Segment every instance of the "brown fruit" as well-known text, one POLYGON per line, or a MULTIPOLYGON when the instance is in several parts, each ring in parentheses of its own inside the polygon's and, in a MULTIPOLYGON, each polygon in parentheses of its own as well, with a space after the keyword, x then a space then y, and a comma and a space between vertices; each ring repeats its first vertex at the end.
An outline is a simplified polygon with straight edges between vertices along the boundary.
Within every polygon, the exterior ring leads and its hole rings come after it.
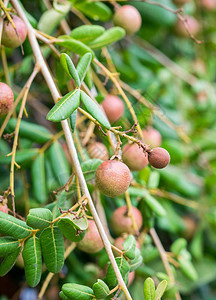
MULTIPOLYGON (((123 233, 135 234, 136 233, 132 225, 132 220, 128 215, 127 205, 116 209, 113 213, 111 219, 111 224, 113 229, 117 235, 121 235, 123 233)), ((132 207, 132 212, 138 228, 139 231, 142 226, 143 222, 143 219, 141 213, 136 207, 132 207)))
POLYGON ((94 220, 88 220, 88 228, 86 233, 83 239, 77 244, 78 248, 84 252, 89 253, 96 253, 103 249, 103 243, 101 238, 94 220))
POLYGON ((105 112, 110 123, 113 123, 120 119, 124 113, 124 104, 122 100, 118 97, 113 95, 107 95, 106 97, 101 104, 105 112))
POLYGON ((191 215, 191 217, 189 216, 184 216, 183 218, 183 222, 185 226, 185 230, 183 234, 183 237, 187 239, 191 239, 194 235, 196 231, 197 227, 197 224, 195 220, 191 215))
POLYGON ((121 161, 115 160, 109 160, 104 162, 97 168, 95 176, 96 182, 96 184, 101 192, 105 195, 111 197, 116 197, 122 195, 128 188, 130 184, 131 177, 129 168, 123 163, 121 161))
MULTIPOLYGON (((121 250, 123 250, 123 244, 126 238, 125 238, 121 236, 117 238, 116 238, 114 242, 114 246, 121 250)), ((118 251, 117 251, 113 249, 113 252, 116 257, 121 255, 120 254, 118 251)), ((136 241, 136 246, 139 250, 140 249, 140 245, 138 241, 136 241)))
POLYGON ((8 208, 7 204, 3 205, 0 203, 0 211, 4 212, 4 213, 8 214, 8 208))
POLYGON ((20 46, 20 42, 21 44, 25 41, 27 34, 27 29, 25 25, 25 24, 21 18, 15 15, 11 15, 13 21, 16 27, 16 31, 13 27, 11 23, 7 20, 5 20, 3 25, 2 40, 2 44, 10 48, 15 48, 20 46))
POLYGON ((6 84, 2 82, 0 82, 0 117, 6 115, 13 104, 14 98, 13 92, 12 91, 10 87, 6 84))
POLYGON ((148 165, 148 155, 147 153, 143 151, 143 149, 136 144, 127 144, 123 147, 122 154, 122 158, 124 163, 128 166, 130 170, 134 171, 138 171, 143 169, 144 168, 148 165))
POLYGON ((150 145, 152 147, 157 147, 161 145, 162 139, 160 132, 152 127, 148 127, 147 129, 143 130, 143 139, 144 143, 150 145))
POLYGON ((87 146, 87 150, 88 152, 90 157, 93 158, 99 159, 105 161, 109 159, 109 154, 107 149, 105 145, 99 142, 96 142, 92 143, 87 146))
POLYGON ((187 3, 191 1, 189 0, 173 0, 172 2, 178 6, 182 6, 187 3))
POLYGON ((201 0, 201 7, 208 11, 214 11, 216 8, 216 0, 201 0))
POLYGON ((124 29, 125 29, 127 35, 131 35, 135 33, 140 29, 142 22, 142 20, 139 11, 134 7, 130 5, 124 5, 118 9, 114 15, 113 19, 114 25, 122 27, 124 29))
POLYGON ((170 161, 170 157, 169 153, 166 149, 159 147, 155 148, 154 148, 148 153, 149 163, 154 167, 160 169, 164 168, 168 165, 170 161))
MULTIPOLYGON (((198 22, 195 18, 191 16, 187 16, 187 27, 189 31, 193 36, 197 34, 200 28, 200 26, 198 22)), ((180 20, 178 19, 176 24, 175 26, 175 30, 178 35, 182 37, 189 37, 189 35, 185 27, 184 23, 180 20)))

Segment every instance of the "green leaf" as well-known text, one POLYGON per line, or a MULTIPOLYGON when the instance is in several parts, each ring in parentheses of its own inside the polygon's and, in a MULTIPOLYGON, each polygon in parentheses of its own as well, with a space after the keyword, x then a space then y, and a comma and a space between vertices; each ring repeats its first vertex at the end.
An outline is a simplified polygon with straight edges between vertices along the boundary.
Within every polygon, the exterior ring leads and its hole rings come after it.
MULTIPOLYGON (((130 270, 130 267, 128 263, 123 256, 121 257, 119 257, 115 258, 117 264, 121 274, 125 282, 128 278, 128 274, 130 270)), ((114 288, 118 283, 115 273, 111 264, 110 264, 107 270, 106 279, 106 283, 108 284, 109 288, 114 288)))
POLYGON ((85 162, 81 163, 81 166, 82 170, 85 177, 85 179, 87 182, 94 178, 95 178, 95 173, 97 169, 102 162, 102 160, 98 159, 90 159, 85 161, 83 161, 85 162))
POLYGON ((0 211, 0 231, 2 234, 11 236, 18 239, 26 238, 27 236, 31 234, 32 230, 32 228, 26 225, 26 223, 14 217, 0 211))
POLYGON ((45 173, 45 167, 44 156, 44 152, 43 152, 39 154, 33 162, 32 165, 31 169, 32 187, 34 198, 40 203, 45 203, 47 198, 46 178, 45 173))
POLYGON ((87 16, 95 20, 104 22, 110 19, 112 13, 109 7, 103 3, 99 2, 89 2, 91 1, 80 3, 82 1, 78 1, 77 3, 76 1, 75 8, 76 8, 87 16))
POLYGON ((160 173, 157 171, 152 171, 150 174, 148 181, 148 185, 147 183, 148 189, 154 189, 158 187, 160 179, 160 173))
POLYGON ((110 290, 106 283, 102 280, 101 279, 97 279, 97 282, 92 286, 94 294, 97 299, 102 299, 108 296, 110 292, 110 290))
POLYGON ((3 276, 7 274, 12 268, 16 262, 17 259, 22 249, 21 245, 20 247, 19 247, 13 252, 8 254, 1 263, 0 268, 0 276, 3 276))
POLYGON ((147 193, 146 193, 145 197, 145 201, 147 204, 156 215, 161 216, 161 217, 166 216, 166 212, 164 208, 161 205, 154 197, 147 193))
POLYGON ((65 48, 81 56, 82 56, 87 53, 91 53, 92 55, 92 57, 94 57, 94 53, 91 48, 80 41, 77 40, 65 35, 61 36, 59 36, 57 42, 56 40, 56 44, 57 44, 64 47, 65 48))
POLYGON ((24 262, 24 266, 26 279, 27 283, 32 287, 33 287, 37 286, 40 281, 42 269, 42 260, 40 243, 38 238, 35 235, 31 237, 25 242, 24 248, 22 254, 24 262))
POLYGON ((64 185, 66 183, 70 176, 70 171, 68 163, 64 152, 62 148, 60 143, 57 141, 55 141, 50 147, 48 151, 49 151, 49 156, 52 169, 52 170, 54 174, 58 180, 60 184, 60 185, 64 185))
MULTIPOLYGON (((22 137, 26 138, 35 142, 42 144, 48 141, 52 138, 52 134, 51 133, 48 129, 40 125, 26 121, 22 120, 20 124, 19 136, 22 137)), ((17 119, 12 118, 14 119, 10 119, 7 125, 7 130, 14 131, 17 121, 17 119)))
POLYGON ((81 90, 77 89, 71 92, 70 92, 60 99, 55 105, 49 112, 47 115, 47 119, 50 121, 57 122, 59 122, 66 119, 77 109, 80 104, 80 91, 81 90))
POLYGON ((157 287, 154 300, 160 300, 164 293, 166 289, 167 285, 167 281, 165 280, 162 281, 162 283, 161 281, 157 287))
POLYGON ((65 217, 60 219, 57 225, 62 232, 64 236, 68 239, 73 242, 77 242, 81 241, 84 237, 86 232, 85 231, 81 231, 81 233, 76 227, 75 229, 74 224, 68 216, 65 217))
POLYGON ((97 25, 83 25, 76 28, 71 31, 70 36, 71 37, 84 43, 88 43, 92 41, 101 35, 105 32, 105 28, 101 26, 97 25))
POLYGON ((88 223, 87 218, 83 215, 82 217, 76 218, 72 215, 69 215, 69 217, 71 220, 75 228, 79 230, 83 230, 82 231, 87 229, 88 227, 88 223))
POLYGON ((82 83, 85 77, 91 62, 92 58, 92 57, 91 53, 87 53, 82 57, 81 57, 79 61, 77 66, 77 70, 81 83, 82 83))
MULTIPOLYGON (((25 164, 25 165, 29 163, 38 153, 38 148, 34 148, 32 149, 24 149, 17 151, 16 150, 16 155, 15 157, 16 163, 21 164, 25 164)), ((10 164, 11 162, 11 156, 5 157, 7 156, 4 155, 0 156, 0 164, 10 164)))
POLYGON ((135 255, 136 241, 133 235, 129 235, 126 239, 123 244, 123 247, 125 251, 124 250, 124 255, 130 259, 131 260, 133 260, 135 257, 135 255))
POLYGON ((196 281, 198 279, 198 275, 190 259, 184 256, 182 252, 181 252, 179 256, 178 261, 180 265, 180 268, 181 270, 184 274, 188 278, 193 281, 196 281))
POLYGON ((17 249, 19 245, 19 241, 16 240, 11 237, 0 237, 0 257, 2 257, 8 254, 9 253, 13 252, 17 249))
POLYGON ((125 31, 123 28, 119 27, 112 27, 103 33, 103 35, 102 35, 93 41, 89 44, 90 47, 95 50, 95 49, 99 49, 103 47, 107 46, 121 39, 125 36, 125 31))
POLYGON ((62 290, 63 292, 66 296, 75 300, 89 300, 93 298, 94 296, 93 290, 90 288, 86 286, 78 284, 72 283, 67 283, 62 286, 62 290))
POLYGON ((70 115, 69 119, 70 123, 70 125, 72 132, 75 132, 76 127, 77 115, 77 110, 76 110, 70 115))
POLYGON ((143 262, 143 258, 139 249, 137 248, 135 248, 135 257, 132 261, 131 259, 129 263, 130 267, 130 272, 131 272, 137 269, 143 262))
POLYGON ((80 81, 77 70, 76 69, 71 59, 66 53, 62 53, 60 56, 60 62, 62 66, 68 75, 72 78, 73 78, 77 87, 80 87, 80 81))
POLYGON ((27 218, 27 224, 33 228, 38 229, 42 229, 46 228, 50 226, 53 219, 53 218, 52 214, 50 210, 46 208, 37 208, 33 209, 30 209, 27 218))
POLYGON ((145 280, 144 285, 144 296, 145 300, 154 300, 155 298, 155 285, 153 280, 151 280, 153 279, 149 277, 145 280))
POLYGON ((59 228, 55 227, 51 227, 44 229, 40 236, 40 239, 42 250, 44 261, 47 267, 48 271, 53 273, 57 273, 62 269, 64 262, 64 241, 63 236, 59 228))
POLYGON ((67 297, 63 292, 62 290, 59 294, 59 297, 64 300, 69 300, 72 298, 67 297))
POLYGON ((81 91, 81 100, 83 103, 87 111, 102 125, 107 129, 110 129, 111 126, 106 116, 102 110, 100 109, 99 105, 96 104, 85 92, 81 91))
POLYGON ((172 252, 177 255, 179 255, 182 250, 185 249, 186 249, 187 245, 187 241, 183 238, 178 238, 171 246, 171 252, 172 252))
POLYGON ((38 23, 38 30, 39 30, 47 34, 52 34, 53 32, 57 27, 60 23, 61 21, 69 11, 70 9, 70 3, 66 3, 68 4, 65 6, 64 12, 60 12, 54 9, 50 9, 44 12, 41 17, 38 23))

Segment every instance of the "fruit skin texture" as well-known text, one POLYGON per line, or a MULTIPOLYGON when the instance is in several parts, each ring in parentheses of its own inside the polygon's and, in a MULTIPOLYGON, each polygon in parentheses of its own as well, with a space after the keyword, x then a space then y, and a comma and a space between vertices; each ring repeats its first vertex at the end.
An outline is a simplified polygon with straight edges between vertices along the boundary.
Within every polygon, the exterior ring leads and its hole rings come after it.
POLYGON ((149 163, 154 167, 160 169, 164 168, 168 165, 170 161, 170 157, 169 153, 166 149, 159 147, 155 147, 157 148, 154 148, 150 151, 148 157, 149 155, 149 163))
POLYGON ((113 95, 107 95, 106 97, 101 104, 105 112, 110 123, 113 123, 120 119, 124 113, 124 104, 122 100, 118 97, 113 95))
MULTIPOLYGON (((127 206, 123 206, 118 208, 113 212, 111 219, 111 224, 113 229, 117 235, 119 235, 123 233, 135 234, 136 233, 133 227, 132 226, 132 222, 131 218, 127 215, 127 206)), ((141 213, 136 207, 132 207, 132 212, 138 228, 139 231, 142 226, 143 222, 143 219, 141 213)))
POLYGON ((122 27, 124 29, 125 29, 127 35, 131 35, 135 33, 140 29, 142 22, 142 20, 139 11, 134 7, 130 5, 124 5, 118 9, 114 15, 113 19, 114 25, 122 27))
POLYGON ((8 208, 7 204, 3 205, 0 203, 0 211, 5 213, 8 214, 8 208))
POLYGON ((121 161, 115 160, 110 160, 104 162, 97 168, 95 176, 96 184, 100 191, 105 195, 111 197, 115 197, 119 196, 125 192, 128 188, 130 184, 131 177, 129 168, 123 163, 121 161))
POLYGON ((12 105, 13 105, 14 97, 13 93, 10 87, 6 84, 2 82, 0 82, 0 117, 1 117, 7 114, 12 105))
POLYGON ((143 169, 144 168, 148 165, 148 157, 147 153, 144 152, 143 149, 136 144, 127 144, 123 147, 122 154, 122 158, 124 163, 128 166, 130 170, 134 171, 138 171, 143 169))
POLYGON ((13 27, 11 23, 7 20, 5 20, 3 25, 2 40, 2 44, 10 48, 15 48, 20 46, 20 42, 21 44, 25 41, 27 34, 27 29, 25 25, 25 24, 21 18, 15 15, 11 15, 13 21, 16 27, 16 31, 13 27), (17 29, 17 33, 16 32, 17 29))
POLYGON ((78 248, 84 252, 89 253, 96 253, 103 249, 104 246, 96 225, 94 220, 88 220, 88 226, 87 231, 82 241, 81 241, 77 244, 78 248))
POLYGON ((148 127, 147 129, 143 130, 143 137, 144 143, 145 143, 151 146, 152 147, 157 147, 161 145, 162 139, 160 132, 152 127, 148 127))
POLYGON ((87 146, 87 150, 91 158, 99 159, 105 161, 109 159, 109 155, 108 151, 106 147, 103 143, 97 142, 93 142, 95 143, 92 143, 87 146))
MULTIPOLYGON (((187 16, 187 26, 189 30, 190 34, 195 35, 197 34, 200 28, 200 26, 198 22, 195 18, 191 16, 187 16)), ((178 20, 175 26, 175 30, 178 35, 182 37, 189 37, 189 35, 182 21, 178 19, 178 20)))

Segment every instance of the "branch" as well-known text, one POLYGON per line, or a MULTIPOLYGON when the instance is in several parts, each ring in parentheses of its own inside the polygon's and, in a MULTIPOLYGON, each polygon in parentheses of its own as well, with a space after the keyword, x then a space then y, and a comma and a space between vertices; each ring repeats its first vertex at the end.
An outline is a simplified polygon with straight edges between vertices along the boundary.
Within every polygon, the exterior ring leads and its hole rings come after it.
MULTIPOLYGON (((98 215, 95 208, 90 194, 82 171, 77 154, 77 153, 67 120, 61 121, 61 122, 65 135, 69 150, 75 170, 79 180, 83 194, 85 194, 88 199, 89 207, 92 215, 94 219, 108 255, 111 263, 113 267, 117 280, 127 299, 132 299, 124 281, 122 277, 117 264, 113 255, 111 245, 107 237, 98 215)), ((39 45, 35 36, 34 30, 31 25, 28 21, 24 13, 17 0, 10 0, 18 13, 25 23, 28 31, 28 37, 37 63, 40 67, 49 89, 55 102, 61 97, 61 96, 55 84, 52 76, 42 55, 39 45)))

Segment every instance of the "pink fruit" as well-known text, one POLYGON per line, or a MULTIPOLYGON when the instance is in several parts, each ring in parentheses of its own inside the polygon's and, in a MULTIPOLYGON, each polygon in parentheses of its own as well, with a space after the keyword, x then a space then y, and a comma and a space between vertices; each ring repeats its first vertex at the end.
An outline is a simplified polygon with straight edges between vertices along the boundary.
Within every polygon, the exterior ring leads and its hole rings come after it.
POLYGON ((111 197, 116 197, 122 195, 128 188, 129 187, 131 178, 130 171, 126 165, 120 161, 116 160, 109 160, 104 162, 97 168, 95 176, 96 182, 96 184, 100 191, 105 195, 111 197))
POLYGON ((84 252, 89 253, 96 253, 103 249, 104 246, 96 225, 94 220, 88 220, 88 228, 86 233, 83 239, 77 244, 78 248, 84 252))
POLYGON ((149 163, 154 167, 160 169, 164 168, 168 165, 170 161, 170 157, 169 153, 166 149, 159 147, 155 148, 154 148, 148 153, 149 163))
POLYGON ((123 147, 122 154, 122 158, 124 163, 128 166, 130 170, 134 171, 138 171, 144 168, 148 165, 148 155, 147 153, 143 151, 143 149, 136 144, 127 144, 123 147))
POLYGON ((216 8, 216 0, 201 0, 201 7, 208 11, 214 11, 216 8))
POLYGON ((129 287, 131 285, 135 278, 135 271, 133 271, 129 273, 128 280, 128 285, 127 286, 129 287))
POLYGON ((13 92, 12 91, 10 87, 6 84, 2 82, 0 82, 0 117, 6 115, 13 104, 14 98, 13 92))
POLYGON ((88 152, 90 157, 93 158, 99 159, 105 161, 109 159, 109 154, 107 149, 105 145, 99 142, 96 142, 92 143, 87 146, 87 150, 88 152))
POLYGON ((157 147, 161 145, 162 139, 160 132, 152 127, 148 127, 147 129, 143 130, 143 139, 144 143, 150 145, 152 147, 157 147))
MULTIPOLYGON (((191 16, 187 16, 187 21, 186 25, 191 35, 195 36, 198 32, 200 28, 200 26, 198 22, 195 18, 191 16)), ((178 19, 176 24, 175 26, 175 30, 178 35, 182 37, 188 37, 189 35, 185 27, 184 23, 180 20, 178 19)))
POLYGON ((119 26, 125 29, 127 35, 131 35, 135 33, 140 29, 142 22, 142 20, 139 11, 134 7, 130 5, 124 5, 118 9, 114 15, 113 20, 114 24, 117 26, 119 26))
POLYGON ((11 15, 11 16, 16 28, 16 31, 13 27, 11 23, 7 20, 5 20, 3 25, 2 40, 2 44, 10 48, 15 48, 20 46, 20 42, 21 44, 25 41, 27 34, 27 29, 25 25, 25 24, 21 18, 15 15, 11 15))
POLYGON ((102 106, 110 122, 113 123, 120 119, 124 113, 124 104, 122 100, 118 97, 113 95, 107 95, 103 102, 102 101, 102 106))
MULTIPOLYGON (((132 225, 132 220, 128 215, 128 213, 127 206, 123 206, 118 208, 113 212, 111 219, 111 224, 113 229, 117 235, 119 235, 123 233, 135 234, 136 233, 132 225)), ((136 207, 132 207, 132 210, 134 218, 138 228, 139 231, 142 226, 143 222, 143 219, 141 213, 136 207)))
POLYGON ((7 204, 3 205, 0 203, 0 211, 4 212, 4 213, 8 214, 8 208, 7 204))

